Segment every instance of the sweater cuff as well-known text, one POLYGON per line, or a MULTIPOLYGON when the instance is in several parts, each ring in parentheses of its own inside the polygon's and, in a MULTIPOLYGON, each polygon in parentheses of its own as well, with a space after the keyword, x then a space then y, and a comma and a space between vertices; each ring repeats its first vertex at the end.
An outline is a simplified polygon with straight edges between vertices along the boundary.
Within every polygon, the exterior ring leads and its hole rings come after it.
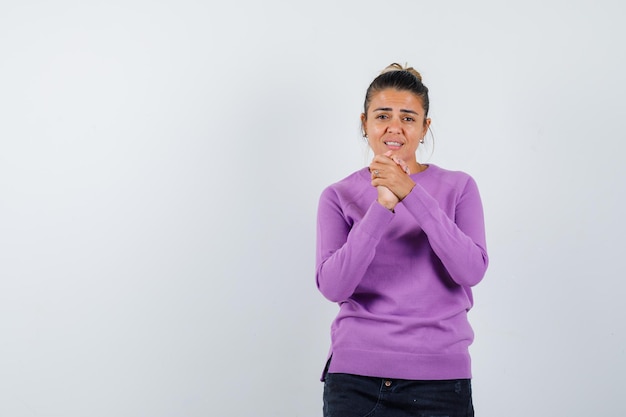
POLYGON ((386 226, 390 223, 394 216, 394 213, 383 206, 375 200, 372 203, 366 213, 361 220, 360 225, 360 229, 361 231, 378 240, 382 237, 386 230, 386 226))
POLYGON ((438 209, 438 203, 422 188, 420 184, 416 184, 412 191, 400 202, 406 206, 418 222, 419 224, 423 226, 437 220, 433 217, 432 213, 438 209))

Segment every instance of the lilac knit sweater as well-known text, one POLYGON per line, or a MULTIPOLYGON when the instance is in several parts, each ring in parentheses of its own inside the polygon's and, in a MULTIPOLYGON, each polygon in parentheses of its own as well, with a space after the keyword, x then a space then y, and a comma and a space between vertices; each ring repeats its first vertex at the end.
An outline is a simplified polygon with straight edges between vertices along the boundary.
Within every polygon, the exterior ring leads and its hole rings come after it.
POLYGON ((316 266, 317 287, 325 297, 339 304, 340 310, 331 327, 330 372, 416 380, 433 380, 471 378, 471 367, 468 349, 473 340, 473 332, 466 315, 473 304, 471 288, 483 278, 488 266, 482 205, 476 183, 466 173, 449 171, 431 164, 425 171, 410 176, 417 184, 392 213, 377 202, 377 191, 371 184, 370 173, 366 167, 325 189, 320 196, 318 215, 316 266))

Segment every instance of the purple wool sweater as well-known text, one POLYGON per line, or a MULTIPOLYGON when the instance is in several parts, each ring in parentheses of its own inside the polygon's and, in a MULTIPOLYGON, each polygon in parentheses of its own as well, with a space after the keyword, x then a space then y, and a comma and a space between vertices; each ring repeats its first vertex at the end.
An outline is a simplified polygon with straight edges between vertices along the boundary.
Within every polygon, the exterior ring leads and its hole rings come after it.
POLYGON ((377 191, 372 185, 369 170, 364 168, 325 189, 321 194, 318 211, 316 262, 316 279, 318 288, 326 298, 339 304, 339 312, 331 327, 330 372, 399 379, 430 380, 471 378, 471 365, 468 349, 474 335, 466 314, 473 305, 471 288, 482 280, 488 266, 482 204, 476 184, 470 176, 462 172, 448 171, 431 164, 424 172, 410 175, 416 185, 392 213, 377 202, 377 191))

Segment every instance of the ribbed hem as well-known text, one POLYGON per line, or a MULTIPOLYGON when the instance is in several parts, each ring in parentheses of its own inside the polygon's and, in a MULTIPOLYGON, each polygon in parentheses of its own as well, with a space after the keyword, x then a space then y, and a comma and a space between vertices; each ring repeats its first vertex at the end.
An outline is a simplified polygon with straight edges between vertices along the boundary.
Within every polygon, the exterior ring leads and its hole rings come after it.
POLYGON ((332 358, 328 372, 333 373, 347 373, 366 376, 415 380, 434 380, 471 379, 471 360, 468 352, 464 353, 438 354, 415 354, 391 352, 376 352, 353 349, 341 349, 332 351, 332 358))

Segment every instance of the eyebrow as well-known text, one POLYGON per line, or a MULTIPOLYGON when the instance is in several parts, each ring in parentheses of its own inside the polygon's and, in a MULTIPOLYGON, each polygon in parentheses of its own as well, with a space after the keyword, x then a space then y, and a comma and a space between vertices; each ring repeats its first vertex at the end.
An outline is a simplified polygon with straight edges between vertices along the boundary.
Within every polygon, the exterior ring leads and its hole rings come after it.
MULTIPOLYGON (((418 115, 418 113, 412 110, 408 109, 400 109, 400 112, 403 113, 408 113, 418 115)), ((374 112, 379 111, 391 111, 394 109, 387 107, 383 107, 385 108, 378 108, 373 110, 374 112)))

